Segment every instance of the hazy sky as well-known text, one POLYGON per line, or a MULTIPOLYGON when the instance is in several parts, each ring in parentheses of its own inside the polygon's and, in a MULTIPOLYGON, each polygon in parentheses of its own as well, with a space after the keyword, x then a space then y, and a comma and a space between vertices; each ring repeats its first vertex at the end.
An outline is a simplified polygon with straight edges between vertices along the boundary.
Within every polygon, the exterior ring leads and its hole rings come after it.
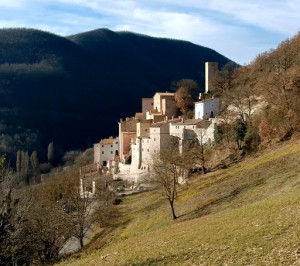
POLYGON ((211 48, 241 64, 248 64, 260 53, 276 47, 282 41, 297 34, 300 28, 300 0, 253 0, 249 1, 239 0, 131 0, 0 0, 0 28, 15 27, 27 27, 40 29, 64 36, 70 35, 99 28, 108 28, 114 31, 131 31, 157 37, 166 37, 187 40, 197 44, 211 48))

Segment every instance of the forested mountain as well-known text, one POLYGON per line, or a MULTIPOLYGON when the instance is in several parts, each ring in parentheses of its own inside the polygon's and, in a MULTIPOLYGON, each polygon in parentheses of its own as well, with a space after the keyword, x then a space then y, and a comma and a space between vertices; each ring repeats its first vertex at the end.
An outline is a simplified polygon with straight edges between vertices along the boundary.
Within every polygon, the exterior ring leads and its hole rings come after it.
POLYGON ((204 80, 204 61, 218 61, 220 68, 231 60, 210 49, 184 41, 154 38, 147 36, 125 32, 115 32, 105 29, 101 29, 67 37, 62 37, 49 33, 31 29, 1 29, 0 34, 0 153, 15 154, 17 149, 30 150, 38 150, 40 155, 44 154, 49 142, 53 141, 62 151, 88 147, 93 143, 99 141, 99 138, 117 134, 117 123, 120 117, 131 116, 141 109, 141 97, 152 97, 155 91, 165 91, 169 89, 172 81, 187 78, 196 80, 202 89, 204 80))

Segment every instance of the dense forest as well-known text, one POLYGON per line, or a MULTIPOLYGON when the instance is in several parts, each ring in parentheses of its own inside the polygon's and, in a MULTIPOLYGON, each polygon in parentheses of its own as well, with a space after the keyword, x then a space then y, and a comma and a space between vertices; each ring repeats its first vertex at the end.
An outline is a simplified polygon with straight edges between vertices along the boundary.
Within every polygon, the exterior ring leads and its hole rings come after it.
POLYGON ((204 61, 218 61, 221 68, 230 60, 210 49, 184 41, 154 38, 127 32, 115 32, 105 29, 101 29, 67 37, 62 37, 49 33, 31 29, 0 29, 0 153, 8 155, 9 159, 14 160, 18 149, 31 152, 36 150, 40 159, 46 159, 48 143, 54 142, 56 146, 56 151, 61 154, 67 150, 82 149, 89 147, 103 137, 117 134, 117 125, 119 118, 133 115, 137 111, 141 109, 141 97, 152 97, 155 91, 164 91, 170 88, 172 81, 187 78, 196 80, 203 89, 204 75, 204 61))

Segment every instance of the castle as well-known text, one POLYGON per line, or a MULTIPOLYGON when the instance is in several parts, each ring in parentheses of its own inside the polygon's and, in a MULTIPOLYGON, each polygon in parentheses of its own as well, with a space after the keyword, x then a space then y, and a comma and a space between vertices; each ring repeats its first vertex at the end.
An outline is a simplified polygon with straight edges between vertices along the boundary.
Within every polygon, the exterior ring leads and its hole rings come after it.
POLYGON ((205 93, 199 95, 199 101, 195 102, 195 111, 193 119, 184 119, 178 115, 179 111, 176 106, 175 93, 167 92, 156 92, 152 98, 142 98, 142 112, 136 113, 134 117, 123 119, 118 122, 119 130, 119 136, 114 138, 103 139, 98 143, 94 144, 94 162, 99 169, 105 167, 117 178, 128 179, 135 181, 143 176, 151 168, 151 159, 154 154, 158 154, 167 148, 170 143, 178 143, 178 152, 182 153, 191 141, 197 141, 203 144, 208 144, 214 142, 214 132, 219 112, 219 106, 220 102, 219 98, 214 98, 210 96, 209 92, 213 91, 212 82, 218 70, 218 64, 214 62, 205 62, 205 93))

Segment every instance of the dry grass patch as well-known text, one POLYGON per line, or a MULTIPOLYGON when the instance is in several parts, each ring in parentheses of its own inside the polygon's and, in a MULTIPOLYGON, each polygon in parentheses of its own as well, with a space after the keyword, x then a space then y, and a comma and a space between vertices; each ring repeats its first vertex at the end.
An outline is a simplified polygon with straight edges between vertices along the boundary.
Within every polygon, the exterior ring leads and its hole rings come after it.
POLYGON ((204 176, 196 177, 181 189, 178 200, 175 204, 176 211, 181 216, 176 222, 172 221, 168 203, 162 199, 161 195, 154 191, 126 197, 121 205, 127 222, 119 226, 115 229, 104 247, 91 254, 83 254, 82 259, 66 261, 63 265, 300 265, 300 172, 300 144, 283 147, 261 157, 249 159, 233 167, 204 176))

